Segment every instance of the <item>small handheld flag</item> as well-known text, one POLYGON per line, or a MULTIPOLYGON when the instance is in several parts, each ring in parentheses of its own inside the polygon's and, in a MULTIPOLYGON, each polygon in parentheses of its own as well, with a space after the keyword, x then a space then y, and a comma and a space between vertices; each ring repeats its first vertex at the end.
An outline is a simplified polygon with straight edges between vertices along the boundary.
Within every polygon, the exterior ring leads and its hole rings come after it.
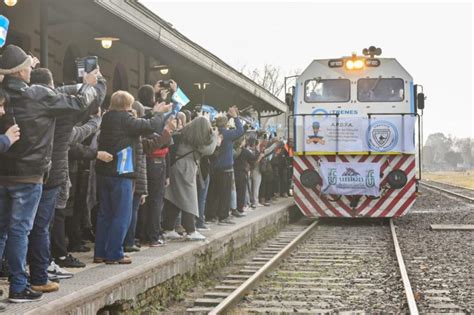
POLYGON ((209 115, 209 120, 212 121, 214 120, 218 113, 216 109, 212 106, 208 105, 202 105, 201 107, 201 111, 204 113, 208 113, 209 115))
POLYGON ((173 107, 172 111, 175 116, 179 111, 180 111, 182 107, 189 103, 190 101, 189 99, 181 89, 181 88, 178 87, 176 91, 172 96, 171 99, 173 103, 173 107))
POLYGON ((2 15, 0 15, 0 47, 3 47, 6 41, 8 31, 9 23, 9 19, 2 15))
POLYGON ((130 146, 122 150, 117 153, 117 171, 119 175, 134 172, 133 165, 133 151, 131 147, 130 146))

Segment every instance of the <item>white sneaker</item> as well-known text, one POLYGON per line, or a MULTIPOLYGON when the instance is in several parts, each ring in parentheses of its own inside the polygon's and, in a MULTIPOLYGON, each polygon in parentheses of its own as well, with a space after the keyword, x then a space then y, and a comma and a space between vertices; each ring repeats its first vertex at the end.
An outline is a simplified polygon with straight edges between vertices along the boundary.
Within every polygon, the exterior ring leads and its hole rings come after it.
POLYGON ((166 239, 173 240, 182 239, 182 236, 180 234, 173 230, 174 231, 164 231, 164 238, 166 239))
POLYGON ((206 238, 205 236, 196 231, 186 236, 187 240, 198 241, 205 240, 206 238))
POLYGON ((256 206, 259 207, 263 207, 264 205, 259 202, 259 204, 258 202, 256 206))
POLYGON ((48 274, 57 276, 58 279, 65 279, 72 278, 74 274, 60 267, 59 267, 53 260, 50 265, 47 269, 48 274))

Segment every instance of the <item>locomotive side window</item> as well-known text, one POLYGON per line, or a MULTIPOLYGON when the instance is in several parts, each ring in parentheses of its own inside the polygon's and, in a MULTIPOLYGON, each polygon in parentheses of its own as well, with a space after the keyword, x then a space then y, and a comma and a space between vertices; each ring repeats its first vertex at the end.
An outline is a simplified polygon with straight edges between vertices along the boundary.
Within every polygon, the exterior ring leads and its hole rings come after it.
POLYGON ((332 102, 348 102, 350 99, 350 80, 346 79, 314 79, 305 81, 305 102, 311 103, 332 102))
POLYGON ((404 100, 404 82, 402 79, 394 78, 372 78, 368 79, 359 79, 357 85, 357 97, 359 102, 400 102, 404 100))

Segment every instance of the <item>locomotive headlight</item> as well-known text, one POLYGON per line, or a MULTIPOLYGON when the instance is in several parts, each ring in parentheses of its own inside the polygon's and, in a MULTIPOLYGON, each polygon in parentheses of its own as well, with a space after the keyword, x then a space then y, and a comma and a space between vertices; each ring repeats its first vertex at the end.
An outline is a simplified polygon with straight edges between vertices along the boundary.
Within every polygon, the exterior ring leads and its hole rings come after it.
POLYGON ((303 186, 304 186, 308 188, 313 188, 317 186, 322 184, 322 179, 320 176, 317 171, 308 169, 301 173, 300 180, 303 186))
POLYGON ((352 60, 347 60, 345 64, 346 68, 346 69, 350 70, 354 69, 354 61, 352 60))
POLYGON ((359 60, 361 59, 357 60, 354 63, 354 68, 357 69, 362 69, 364 67, 364 63, 363 60, 359 60))
POLYGON ((392 189, 399 189, 405 186, 407 182, 407 176, 405 172, 401 170, 397 169, 399 170, 394 170, 389 173, 387 179, 389 184, 392 189))

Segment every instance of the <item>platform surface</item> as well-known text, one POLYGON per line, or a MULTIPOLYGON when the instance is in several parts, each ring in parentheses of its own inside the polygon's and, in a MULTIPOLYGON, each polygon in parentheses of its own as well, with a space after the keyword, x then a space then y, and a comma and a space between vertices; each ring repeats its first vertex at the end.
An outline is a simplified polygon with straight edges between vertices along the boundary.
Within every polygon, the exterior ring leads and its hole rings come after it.
MULTIPOLYGON (((247 211, 247 217, 235 218, 236 225, 224 226, 214 224, 210 226, 211 230, 202 232, 207 237, 206 241, 169 241, 164 247, 150 248, 144 248, 139 252, 129 254, 134 262, 130 265, 116 265, 92 264, 93 251, 79 255, 74 255, 87 264, 86 268, 78 269, 67 269, 75 273, 74 278, 60 281, 60 291, 46 294, 41 301, 17 304, 2 300, 8 306, 4 314, 95 314, 101 308, 120 300, 130 300, 149 289, 162 283, 178 274, 195 271, 199 254, 211 250, 213 257, 219 257, 225 254, 226 247, 230 241, 235 248, 246 245, 250 240, 252 235, 271 224, 288 217, 288 210, 293 204, 293 198, 281 199, 269 207, 263 207, 247 211)), ((0 285, 4 292, 3 300, 6 296, 7 284, 4 280, 0 285)))

